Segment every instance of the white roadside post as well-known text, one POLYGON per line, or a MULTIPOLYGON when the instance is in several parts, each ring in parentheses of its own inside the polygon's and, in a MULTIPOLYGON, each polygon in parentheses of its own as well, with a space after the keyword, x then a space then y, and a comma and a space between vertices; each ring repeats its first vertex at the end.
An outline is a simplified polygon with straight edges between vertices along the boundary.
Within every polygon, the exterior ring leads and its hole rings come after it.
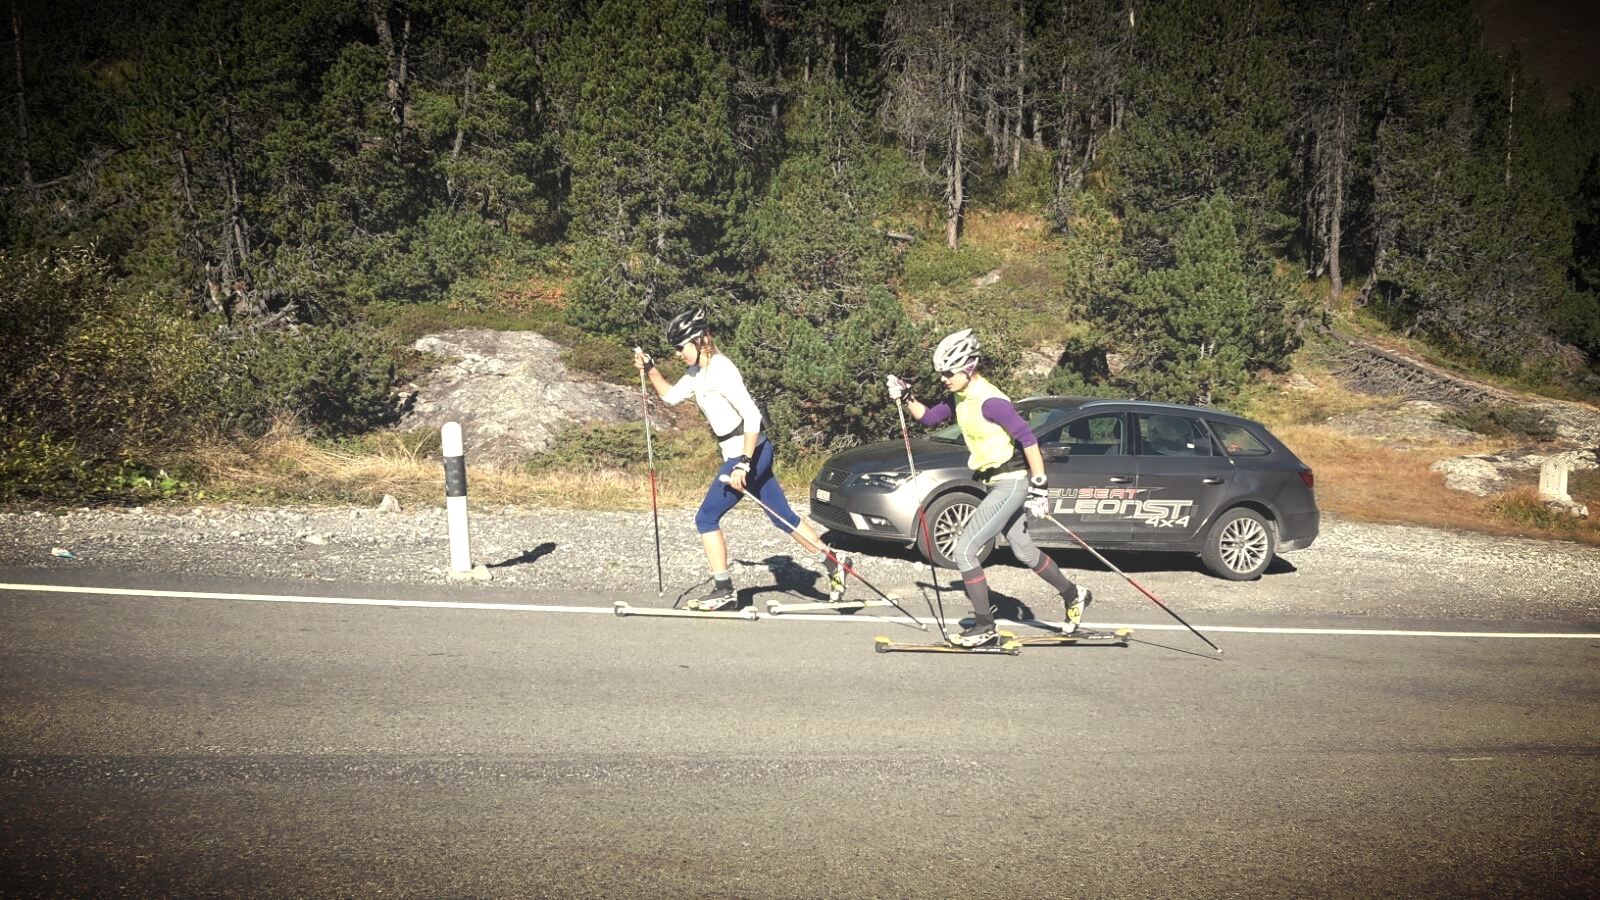
POLYGON ((1539 499, 1543 506, 1553 512, 1577 518, 1589 518, 1589 511, 1587 506, 1574 500, 1568 492, 1568 477, 1572 466, 1569 458, 1553 457, 1543 462, 1540 473, 1539 499))
POLYGON ((487 567, 479 566, 475 570, 471 563, 470 541, 467 515, 466 478, 462 432, 459 423, 451 422, 444 425, 441 432, 451 564, 450 580, 488 580, 490 576, 487 567))

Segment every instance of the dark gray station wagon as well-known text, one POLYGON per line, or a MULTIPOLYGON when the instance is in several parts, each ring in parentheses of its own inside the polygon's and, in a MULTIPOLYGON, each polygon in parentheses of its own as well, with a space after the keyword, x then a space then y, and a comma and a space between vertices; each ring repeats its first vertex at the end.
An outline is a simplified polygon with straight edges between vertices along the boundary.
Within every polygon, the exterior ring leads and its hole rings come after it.
MULTIPOLYGON (((1312 470, 1260 423, 1218 410, 1152 402, 1071 397, 1038 397, 1018 402, 1017 409, 1039 439, 1048 472, 1052 518, 1033 519, 1029 530, 1041 547, 1078 547, 1062 525, 1095 549, 1197 552, 1211 572, 1232 581, 1258 578, 1278 553, 1309 547, 1318 534, 1320 521, 1312 470)), ((948 568, 955 539, 985 492, 966 467, 967 451, 957 426, 953 424, 910 441, 917 477, 913 480, 904 441, 877 443, 840 452, 828 460, 810 487, 811 518, 835 531, 916 547, 933 564, 948 568)))

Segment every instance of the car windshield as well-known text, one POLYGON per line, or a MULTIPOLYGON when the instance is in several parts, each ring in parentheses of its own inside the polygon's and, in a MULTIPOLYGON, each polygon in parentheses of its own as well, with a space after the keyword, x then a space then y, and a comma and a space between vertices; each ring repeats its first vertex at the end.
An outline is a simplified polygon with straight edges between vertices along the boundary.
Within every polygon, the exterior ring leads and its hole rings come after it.
MULTIPOLYGON (((1017 405, 1018 412, 1035 434, 1039 434, 1049 426, 1070 414, 1071 409, 1037 402, 1023 402, 1017 405)), ((949 443, 961 443, 963 439, 959 424, 954 422, 928 434, 931 440, 949 443)))

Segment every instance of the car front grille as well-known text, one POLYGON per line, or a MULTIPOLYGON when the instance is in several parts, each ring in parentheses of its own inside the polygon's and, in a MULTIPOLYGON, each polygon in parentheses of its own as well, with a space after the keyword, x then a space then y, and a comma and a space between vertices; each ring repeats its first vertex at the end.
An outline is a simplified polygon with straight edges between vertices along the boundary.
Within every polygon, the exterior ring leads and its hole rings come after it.
POLYGON ((841 469, 825 467, 820 471, 815 480, 816 484, 829 488, 835 488, 843 485, 849 478, 849 473, 841 469))
POLYGON ((813 499, 810 508, 811 517, 818 522, 832 528, 854 529, 855 525, 846 511, 834 505, 813 499))

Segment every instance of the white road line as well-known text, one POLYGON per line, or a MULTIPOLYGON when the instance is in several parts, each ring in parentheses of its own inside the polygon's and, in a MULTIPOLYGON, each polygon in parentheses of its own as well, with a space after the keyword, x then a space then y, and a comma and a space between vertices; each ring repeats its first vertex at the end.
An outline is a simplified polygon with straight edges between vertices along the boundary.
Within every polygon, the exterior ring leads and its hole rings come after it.
MULTIPOLYGON (((145 597, 343 605, 503 611, 580 613, 615 615, 612 606, 603 607, 432 601, 180 591, 0 583, 0 591, 133 596, 145 597)), ((1490 632, 1424 631, 1362 629, 1247 627, 1246 626, 1197 626, 1203 632, 1297 635, 1524 639, 1575 639, 1600 640, 1600 633, 1490 632)), ((888 623, 911 624, 911 620, 900 617, 863 616, 842 616, 832 613, 770 615, 762 612, 759 618, 878 624, 888 623)), ((1174 624, 1125 623, 1119 624, 1096 622, 1084 626, 1099 629, 1131 628, 1135 633, 1153 631, 1188 631, 1183 626, 1174 624)), ((1000 624, 1017 624, 1000 618, 1000 624)))
POLYGON ((259 594, 249 594, 62 586, 10 584, 0 583, 0 590, 28 591, 50 593, 115 595, 187 599, 202 599, 393 607, 447 608, 511 611, 535 611, 615 614, 611 607, 548 606, 544 605, 398 600, 259 594))
MULTIPOLYGON (((1340 629, 1208 626, 1196 625, 1201 632, 1222 632, 1264 634, 1294 634, 1340 636, 1483 638, 1542 639, 1586 639, 1600 641, 1600 633, 1490 632, 1390 630, 1370 629, 1340 629)), ((1188 631, 1180 625, 1147 625, 1110 626, 1097 623, 1095 627, 1105 628, 1116 627, 1129 627, 1137 630, 1155 630, 1188 631)))

